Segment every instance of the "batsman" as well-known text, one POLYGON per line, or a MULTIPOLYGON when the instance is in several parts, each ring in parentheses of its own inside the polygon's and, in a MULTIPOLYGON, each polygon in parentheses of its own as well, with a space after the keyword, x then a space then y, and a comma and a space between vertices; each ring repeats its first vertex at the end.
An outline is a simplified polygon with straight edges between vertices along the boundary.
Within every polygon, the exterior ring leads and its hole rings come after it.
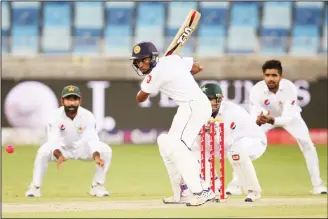
POLYGON ((211 104, 196 82, 193 76, 201 71, 201 66, 191 57, 181 57, 177 55, 171 55, 159 58, 159 52, 153 43, 149 42, 141 42, 134 47, 131 58, 133 67, 139 75, 146 75, 141 84, 141 88, 136 97, 137 102, 143 102, 152 94, 162 92, 175 101, 179 107, 174 117, 168 133, 159 135, 157 139, 159 150, 169 175, 174 195, 174 200, 180 200, 180 189, 181 175, 184 178, 193 194, 193 198, 186 203, 187 206, 200 206, 213 199, 215 195, 208 186, 202 182, 197 162, 190 149, 202 125, 210 118, 211 112, 211 104))
MULTIPOLYGON (((244 109, 238 105, 229 101, 223 99, 222 91, 219 85, 212 83, 207 83, 201 87, 201 88, 211 102, 212 108, 212 117, 223 122, 224 124, 224 147, 225 155, 231 164, 234 171, 237 174, 243 189, 247 195, 244 202, 253 202, 261 197, 261 187, 259 183, 255 169, 252 162, 262 156, 266 149, 267 145, 267 139, 261 128, 254 123, 250 114, 244 109)), ((193 144, 192 151, 200 162, 200 135, 193 144)), ((220 140, 218 127, 216 127, 215 140, 215 155, 219 156, 219 142, 220 140)), ((206 158, 209 158, 210 148, 210 137, 208 133, 205 135, 206 149, 206 158)), ((215 172, 215 188, 219 189, 221 184, 216 171, 215 172)), ((210 170, 210 160, 207 160, 205 170, 210 170)), ((206 130, 209 130, 209 124, 207 124, 206 130)), ((187 193, 182 190, 182 194, 189 194, 187 193)), ((219 194, 219 190, 214 193, 219 194)), ((209 176, 209 173, 204 174, 209 176)), ((186 189, 185 185, 183 188, 186 189)))

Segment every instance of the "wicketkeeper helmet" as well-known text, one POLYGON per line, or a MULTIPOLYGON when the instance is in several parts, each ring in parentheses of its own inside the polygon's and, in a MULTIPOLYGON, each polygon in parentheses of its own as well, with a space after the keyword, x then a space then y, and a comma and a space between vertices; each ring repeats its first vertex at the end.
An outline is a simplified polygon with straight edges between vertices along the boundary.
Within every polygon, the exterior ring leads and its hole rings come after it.
POLYGON ((214 83, 208 83, 201 86, 202 91, 206 94, 206 96, 210 99, 217 99, 222 96, 222 90, 220 86, 214 83))

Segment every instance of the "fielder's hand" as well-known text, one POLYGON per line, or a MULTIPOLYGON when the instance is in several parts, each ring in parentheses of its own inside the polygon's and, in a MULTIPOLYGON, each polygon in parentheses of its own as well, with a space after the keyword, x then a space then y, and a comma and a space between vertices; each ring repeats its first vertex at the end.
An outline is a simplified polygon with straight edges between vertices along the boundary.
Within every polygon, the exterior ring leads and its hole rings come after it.
POLYGON ((65 158, 65 157, 61 155, 61 157, 60 155, 58 159, 57 160, 57 167, 59 170, 63 162, 67 160, 67 158, 65 158))
POLYGON ((57 150, 54 150, 53 154, 56 159, 57 159, 57 167, 59 170, 61 166, 64 161, 68 159, 66 158, 65 158, 59 149, 55 149, 57 150))
POLYGON ((262 118, 265 122, 266 123, 272 124, 273 125, 275 120, 273 116, 272 118, 270 111, 269 111, 267 115, 264 116, 264 115, 261 116, 261 120, 262 118))
POLYGON ((98 166, 103 167, 104 166, 104 162, 100 157, 100 153, 97 151, 93 153, 93 158, 98 166))
MULTIPOLYGON (((211 123, 209 120, 208 122, 205 126, 205 133, 210 134, 210 123, 211 123)), ((214 134, 215 136, 218 128, 218 124, 215 123, 214 126, 214 134)), ((201 129, 198 134, 199 135, 201 135, 201 129)))
POLYGON ((96 156, 95 159, 96 164, 101 167, 104 167, 104 162, 100 157, 96 156))
MULTIPOLYGON (((205 132, 208 134, 210 134, 211 130, 211 126, 210 128, 211 124, 211 122, 209 121, 206 126, 205 128, 205 132)), ((216 135, 216 132, 218 128, 218 124, 216 123, 214 123, 214 135, 216 135)))
POLYGON ((262 113, 258 115, 256 122, 256 124, 260 126, 266 123, 267 123, 266 118, 263 114, 263 112, 260 112, 262 113))

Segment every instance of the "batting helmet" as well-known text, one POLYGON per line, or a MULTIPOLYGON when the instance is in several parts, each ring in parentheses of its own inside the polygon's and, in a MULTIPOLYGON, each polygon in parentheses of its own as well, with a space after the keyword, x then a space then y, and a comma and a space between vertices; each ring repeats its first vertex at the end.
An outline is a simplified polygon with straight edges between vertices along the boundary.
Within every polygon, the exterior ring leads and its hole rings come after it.
POLYGON ((130 59, 131 60, 133 60, 133 62, 132 66, 139 76, 140 75, 149 74, 154 67, 156 66, 159 53, 157 49, 153 43, 149 42, 140 42, 133 48, 132 55, 130 59), (148 58, 149 57, 151 58, 150 65, 150 69, 146 72, 141 72, 137 63, 137 60, 148 58))

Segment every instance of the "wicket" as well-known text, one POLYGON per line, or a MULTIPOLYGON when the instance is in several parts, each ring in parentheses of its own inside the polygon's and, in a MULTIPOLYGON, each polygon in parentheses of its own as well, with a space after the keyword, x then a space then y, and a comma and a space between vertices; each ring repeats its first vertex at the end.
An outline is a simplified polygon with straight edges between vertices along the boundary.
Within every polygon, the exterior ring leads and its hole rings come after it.
MULTIPOLYGON (((210 147, 210 159, 209 157, 210 165, 210 183, 212 191, 215 192, 215 136, 216 134, 215 125, 218 124, 219 136, 219 159, 220 167, 218 175, 219 175, 220 183, 221 184, 220 191, 220 201, 224 201, 225 200, 224 177, 224 123, 217 120, 211 119, 209 122, 209 135, 210 141, 209 139, 210 147)), ((201 141, 201 172, 204 182, 206 179, 206 141, 205 143, 206 135, 206 125, 203 125, 200 133, 201 141)))

